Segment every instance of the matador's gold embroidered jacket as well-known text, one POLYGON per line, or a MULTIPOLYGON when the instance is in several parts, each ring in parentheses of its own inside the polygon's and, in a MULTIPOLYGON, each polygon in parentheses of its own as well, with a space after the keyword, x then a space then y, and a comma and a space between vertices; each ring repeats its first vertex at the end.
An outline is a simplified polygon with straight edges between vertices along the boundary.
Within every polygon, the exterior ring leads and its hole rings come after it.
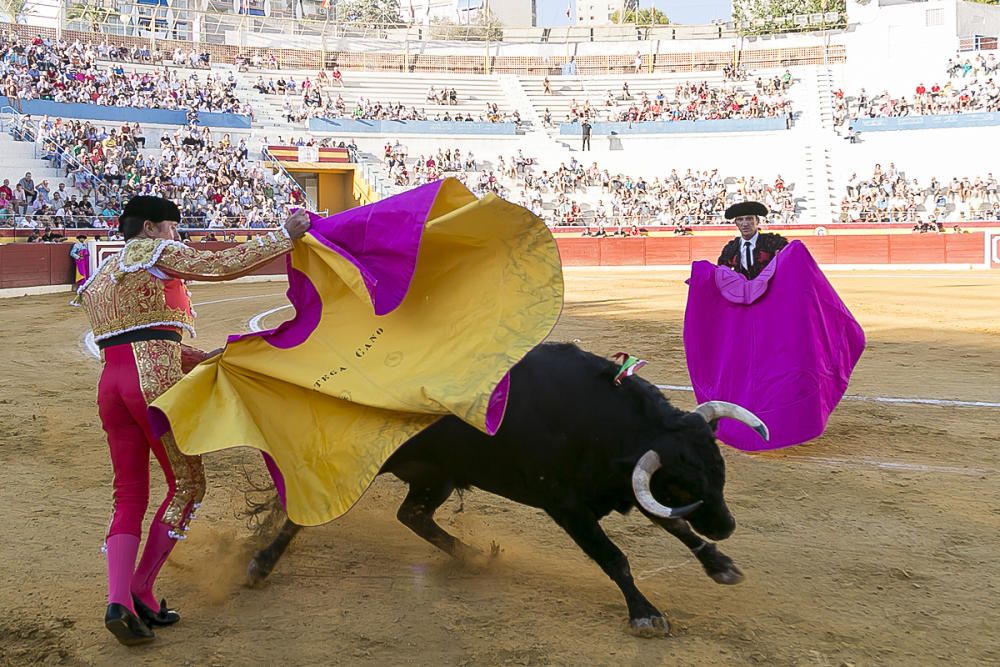
POLYGON ((194 337, 194 313, 191 306, 190 296, 183 281, 189 279, 212 281, 229 280, 246 274, 270 260, 290 250, 293 243, 283 229, 228 249, 216 252, 201 251, 177 241, 163 239, 143 238, 130 240, 119 254, 109 257, 79 291, 77 300, 84 308, 92 325, 95 342, 127 332, 150 327, 172 327, 186 330, 194 337))

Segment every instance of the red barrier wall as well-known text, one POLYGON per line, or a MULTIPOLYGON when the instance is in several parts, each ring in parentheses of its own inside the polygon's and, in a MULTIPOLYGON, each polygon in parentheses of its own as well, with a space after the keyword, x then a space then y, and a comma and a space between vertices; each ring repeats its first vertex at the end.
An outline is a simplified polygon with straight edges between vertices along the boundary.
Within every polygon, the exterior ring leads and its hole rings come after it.
MULTIPOLYGON (((800 238, 818 262, 824 264, 982 264, 984 257, 984 232, 976 232, 968 234, 930 235, 890 235, 824 236, 800 238)), ((722 248, 729 239, 724 237, 647 237, 618 239, 606 238, 556 238, 565 266, 685 265, 698 260, 716 261, 722 248)))
MULTIPOLYGON (((75 264, 69 255, 72 244, 67 242, 50 244, 32 243, 18 243, 0 244, 0 289, 52 285, 71 285, 75 279, 75 264)), ((285 258, 277 258, 253 271, 253 275, 276 275, 285 273, 285 258)), ((232 242, 194 243, 195 248, 207 250, 218 250, 233 246, 232 242)))
MULTIPOLYGON (((984 258, 984 232, 966 234, 928 235, 884 235, 808 237, 802 239, 816 260, 823 264, 981 264, 984 258)), ((727 239, 723 237, 689 237, 589 238, 558 238, 557 243, 565 266, 683 266, 698 260, 715 261, 727 239)), ((69 255, 71 244, 39 244, 11 243, 0 245, 0 289, 32 286, 70 284, 75 276, 73 263, 69 255)), ((279 258, 257 269, 254 275, 276 275, 285 273, 285 258, 279 258)), ((218 250, 230 247, 232 242, 194 243, 198 249, 218 250)))
POLYGON ((75 266, 69 255, 71 244, 5 244, 0 246, 0 289, 7 288, 60 284, 71 284, 75 277, 75 266))

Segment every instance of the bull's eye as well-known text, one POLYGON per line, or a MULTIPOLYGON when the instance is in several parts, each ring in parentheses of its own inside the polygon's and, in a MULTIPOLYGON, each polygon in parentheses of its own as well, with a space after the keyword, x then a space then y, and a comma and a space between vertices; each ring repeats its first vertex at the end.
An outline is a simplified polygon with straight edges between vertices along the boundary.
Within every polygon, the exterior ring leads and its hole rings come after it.
POLYGON ((668 497, 660 499, 663 501, 668 501, 672 504, 680 505, 689 503, 697 500, 694 494, 687 490, 673 483, 669 483, 663 488, 668 497))

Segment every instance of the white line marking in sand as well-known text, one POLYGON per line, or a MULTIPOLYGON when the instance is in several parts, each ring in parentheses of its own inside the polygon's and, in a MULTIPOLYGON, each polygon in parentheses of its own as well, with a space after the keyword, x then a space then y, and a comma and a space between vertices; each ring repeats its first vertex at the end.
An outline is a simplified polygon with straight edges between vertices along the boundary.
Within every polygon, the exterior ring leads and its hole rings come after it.
MULTIPOLYGON (((1000 408, 1000 403, 994 402, 927 398, 907 397, 873 397, 857 395, 845 395, 843 400, 867 402, 874 402, 894 404, 915 404, 948 406, 971 407, 1000 408)), ((654 385, 659 389, 664 390, 693 392, 692 386, 670 385, 654 385)))
POLYGON ((767 459, 777 462, 784 460, 793 460, 837 467, 859 468, 868 467, 873 467, 886 470, 912 472, 954 474, 968 476, 979 476, 994 475, 1000 472, 996 469, 982 469, 951 466, 938 466, 913 463, 884 461, 863 457, 855 460, 842 458, 801 455, 792 455, 781 458, 767 459))
POLYGON ((253 332, 259 332, 263 330, 263 327, 259 324, 264 318, 272 314, 292 307, 289 303, 260 313, 252 317, 248 322, 249 329, 253 332))

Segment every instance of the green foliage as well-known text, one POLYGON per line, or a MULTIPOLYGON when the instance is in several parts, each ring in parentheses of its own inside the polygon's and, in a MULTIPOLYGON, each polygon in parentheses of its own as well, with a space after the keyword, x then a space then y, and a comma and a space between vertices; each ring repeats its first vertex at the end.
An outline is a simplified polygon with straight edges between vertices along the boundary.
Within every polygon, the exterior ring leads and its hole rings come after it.
POLYGON ((93 32, 102 32, 102 27, 112 22, 117 23, 119 14, 117 10, 113 8, 101 7, 89 4, 73 4, 66 7, 66 19, 67 23, 72 22, 89 23, 89 29, 93 32))
POLYGON ((614 11, 611 16, 611 22, 618 24, 659 25, 664 25, 669 24, 669 20, 665 13, 658 9, 654 8, 644 8, 637 11, 634 9, 626 9, 623 21, 622 16, 620 11, 614 11))
POLYGON ((431 19, 429 30, 430 39, 443 40, 484 41, 501 41, 503 37, 503 28, 499 19, 491 13, 480 12, 474 23, 468 24, 459 24, 449 19, 437 17, 431 19))
POLYGON ((4 15, 10 22, 14 23, 24 10, 26 4, 26 0, 0 0, 0 14, 4 15))
POLYGON ((810 31, 814 30, 846 27, 846 0, 733 0, 733 19, 741 33, 751 35, 781 32, 810 31), (819 22, 797 20, 796 17, 806 17, 813 15, 825 14, 838 11, 840 19, 833 23, 826 23, 825 19, 819 22))
POLYGON ((356 23, 375 24, 386 26, 394 26, 403 24, 400 17, 400 0, 348 0, 339 4, 337 11, 340 20, 356 23))

